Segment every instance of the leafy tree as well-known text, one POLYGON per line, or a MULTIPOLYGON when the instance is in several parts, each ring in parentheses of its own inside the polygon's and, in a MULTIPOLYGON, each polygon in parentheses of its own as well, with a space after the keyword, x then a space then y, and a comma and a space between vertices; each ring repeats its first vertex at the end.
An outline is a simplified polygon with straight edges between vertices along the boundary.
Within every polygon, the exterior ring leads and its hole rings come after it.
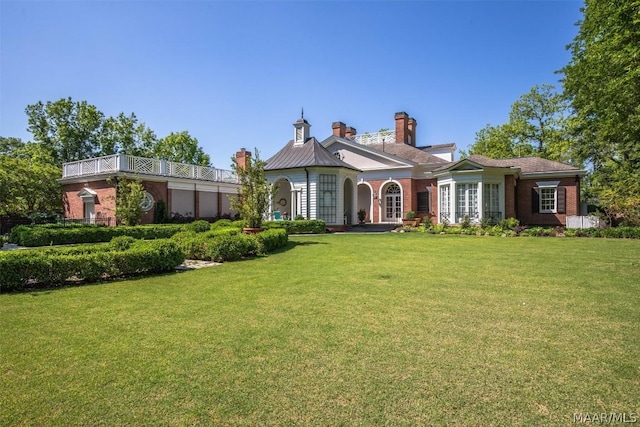
POLYGON ((579 32, 568 48, 572 55, 570 62, 562 69, 564 90, 575 113, 573 127, 578 140, 576 151, 580 159, 589 163, 592 169, 590 190, 610 217, 632 224, 640 224, 640 143, 640 0, 613 2, 586 0, 579 32))
POLYGON ((502 125, 496 126, 488 125, 477 133, 475 141, 469 150, 469 154, 480 154, 493 158, 536 156, 563 162, 575 163, 570 149, 572 140, 567 112, 568 107, 561 94, 556 93, 553 85, 536 85, 528 93, 523 95, 512 105, 508 122, 502 125))
POLYGON ((28 116, 28 130, 33 134, 35 142, 42 144, 50 153, 56 165, 60 166, 64 162, 75 161, 95 156, 99 143, 100 130, 105 116, 94 106, 89 104, 85 101, 75 102, 69 97, 54 102, 48 101, 45 105, 40 101, 25 108, 28 116))
POLYGON ((50 157, 38 144, 25 144, 23 147, 13 150, 12 156, 6 155, 0 155, 0 215, 28 215, 38 212, 62 212, 62 193, 61 186, 55 181, 61 177, 60 168, 52 164, 50 157))
POLYGON ((11 137, 0 137, 0 155, 7 155, 11 156, 18 150, 24 147, 25 143, 19 138, 11 137))
POLYGON ((204 166, 210 166, 210 157, 206 154, 198 144, 198 140, 190 135, 186 130, 178 133, 171 133, 167 136, 159 140, 153 150, 154 157, 170 161, 183 163, 194 164, 204 166))
POLYGON ((245 221, 247 227, 254 228, 261 228, 263 220, 268 211, 270 201, 274 196, 277 189, 270 183, 266 180, 264 168, 266 164, 265 160, 260 159, 258 150, 255 148, 255 159, 250 155, 246 157, 245 165, 241 165, 236 157, 232 157, 232 167, 238 177, 240 184, 238 191, 238 197, 229 197, 231 208, 239 213, 241 219, 245 221))
POLYGON ((143 215, 142 204, 145 193, 144 187, 139 179, 129 179, 123 177, 118 178, 116 190, 116 204, 115 215, 120 220, 123 225, 135 225, 139 223, 143 215))
POLYGON ((134 113, 127 116, 121 113, 116 117, 109 117, 104 120, 99 137, 100 155, 123 154, 145 157, 152 157, 157 140, 155 133, 143 123, 139 122, 134 113))

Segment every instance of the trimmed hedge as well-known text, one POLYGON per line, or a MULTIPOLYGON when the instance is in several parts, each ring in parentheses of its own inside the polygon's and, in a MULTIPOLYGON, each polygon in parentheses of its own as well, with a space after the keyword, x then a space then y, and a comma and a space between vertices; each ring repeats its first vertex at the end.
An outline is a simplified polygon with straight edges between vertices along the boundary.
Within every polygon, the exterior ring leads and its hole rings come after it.
POLYGON ((263 223, 263 227, 269 229, 278 228, 282 228, 286 230, 288 234, 303 234, 305 233, 322 234, 326 232, 326 223, 322 220, 283 220, 281 221, 267 221, 263 223))
POLYGON ((78 227, 38 225, 20 226, 13 228, 9 237, 9 242, 28 247, 85 243, 110 242, 114 237, 123 236, 129 236, 135 239, 147 240, 168 238, 181 231, 185 224, 156 224, 155 225, 133 226, 123 226, 111 227, 92 225, 78 227))
POLYGON ((132 274, 153 273, 171 271, 184 262, 184 254, 176 243, 167 239, 148 241, 125 242, 121 240, 108 245, 88 245, 66 248, 47 248, 31 250, 9 251, 0 253, 0 291, 5 292, 34 286, 41 287, 59 285, 70 279, 93 281, 105 278, 132 274))
POLYGON ((176 234, 172 238, 179 246, 188 259, 192 259, 221 262, 237 260, 246 257, 264 254, 285 246, 288 241, 288 235, 285 229, 271 229, 255 234, 245 234, 236 228, 226 227, 204 233, 197 233, 186 231, 176 234))

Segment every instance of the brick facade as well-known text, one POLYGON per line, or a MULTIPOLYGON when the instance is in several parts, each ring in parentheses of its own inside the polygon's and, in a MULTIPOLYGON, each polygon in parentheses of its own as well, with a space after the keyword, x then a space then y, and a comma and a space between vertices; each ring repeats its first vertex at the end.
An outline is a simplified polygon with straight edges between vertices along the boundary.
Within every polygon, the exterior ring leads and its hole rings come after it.
POLYGON ((115 199, 116 195, 115 186, 105 180, 88 183, 80 183, 66 184, 63 189, 63 204, 66 218, 75 219, 81 219, 85 217, 85 205, 83 199, 77 195, 83 188, 88 188, 96 192, 94 199, 94 213, 96 218, 113 218, 111 223, 115 224, 115 199))
POLYGON ((517 205, 518 209, 517 216, 521 224, 534 225, 566 225, 566 216, 576 215, 580 215, 580 178, 572 177, 552 179, 550 178, 544 179, 523 179, 518 181, 517 196, 517 205), (537 182, 542 182, 545 181, 560 181, 557 188, 561 187, 565 189, 565 213, 535 213, 535 208, 532 204, 532 189, 537 186, 537 182))

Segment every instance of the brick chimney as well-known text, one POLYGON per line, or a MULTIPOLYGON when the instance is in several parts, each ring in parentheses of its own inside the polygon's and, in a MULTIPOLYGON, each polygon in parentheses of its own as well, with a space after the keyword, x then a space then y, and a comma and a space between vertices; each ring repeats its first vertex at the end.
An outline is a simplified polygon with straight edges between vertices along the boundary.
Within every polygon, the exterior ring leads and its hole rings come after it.
POLYGON ((345 138, 349 138, 348 139, 352 138, 357 134, 356 129, 350 126, 345 129, 345 138))
POLYGON ((407 143, 408 141, 409 130, 408 127, 409 115, 405 112, 397 112, 394 117, 395 121, 396 143, 407 143))
POLYGON ((416 146, 416 139, 415 135, 417 125, 417 121, 413 118, 409 117, 407 125, 408 133, 408 144, 414 147, 416 146))
POLYGON ((345 136, 346 125, 342 122, 334 122, 332 125, 333 132, 333 136, 344 138, 345 136))
POLYGON ((241 148, 236 154, 236 158, 238 166, 242 168, 243 168, 247 165, 247 160, 251 157, 251 153, 250 151, 246 151, 245 148, 241 148))

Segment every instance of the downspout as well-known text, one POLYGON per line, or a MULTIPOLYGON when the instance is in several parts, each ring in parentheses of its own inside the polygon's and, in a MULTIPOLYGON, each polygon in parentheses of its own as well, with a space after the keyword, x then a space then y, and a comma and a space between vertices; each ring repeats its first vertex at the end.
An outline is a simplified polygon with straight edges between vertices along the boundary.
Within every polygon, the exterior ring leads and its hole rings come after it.
POLYGON ((311 219, 310 216, 310 191, 309 172, 306 166, 304 169, 306 173, 306 188, 307 192, 306 201, 306 219, 311 219))

